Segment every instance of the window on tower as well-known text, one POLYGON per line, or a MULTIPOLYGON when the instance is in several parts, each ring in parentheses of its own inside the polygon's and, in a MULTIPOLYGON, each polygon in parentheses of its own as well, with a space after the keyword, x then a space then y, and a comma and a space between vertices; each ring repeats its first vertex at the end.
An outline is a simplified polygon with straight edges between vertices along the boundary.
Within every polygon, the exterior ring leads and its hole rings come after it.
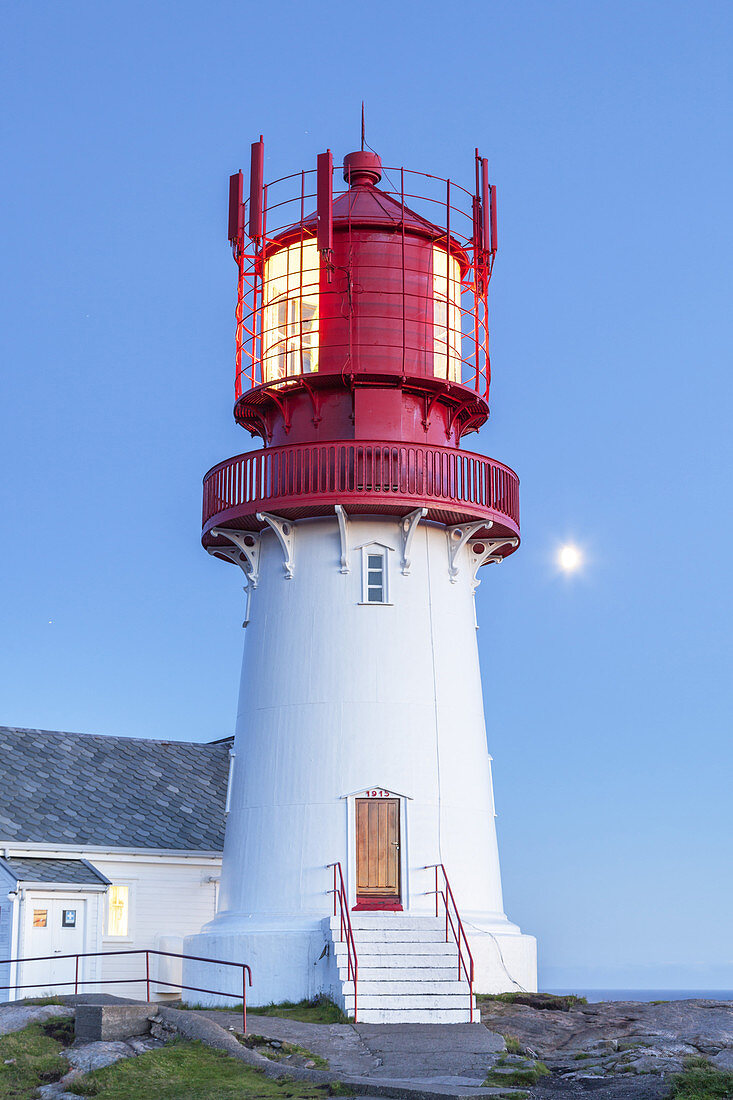
POLYGON ((459 262, 451 255, 450 260, 447 253, 443 248, 433 246, 433 342, 434 376, 461 383, 461 278, 459 262))
POLYGON ((269 382, 293 375, 318 371, 318 328, 319 257, 315 240, 306 240, 297 242, 276 252, 264 265, 263 289, 264 311, 262 335, 262 381, 269 382))
POLYGON ((388 585, 387 552, 383 547, 377 545, 362 548, 362 602, 366 604, 388 604, 388 585))

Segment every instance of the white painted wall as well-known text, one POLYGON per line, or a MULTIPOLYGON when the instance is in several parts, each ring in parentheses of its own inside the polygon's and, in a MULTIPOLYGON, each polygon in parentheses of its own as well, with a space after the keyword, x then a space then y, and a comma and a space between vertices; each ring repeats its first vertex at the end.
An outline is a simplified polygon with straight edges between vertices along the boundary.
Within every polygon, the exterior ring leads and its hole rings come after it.
MULTIPOLYGON (((75 899, 85 899, 85 921, 84 950, 88 952, 162 948, 166 950, 180 950, 185 937, 195 932, 212 919, 216 910, 216 894, 221 862, 218 856, 129 852, 101 851, 97 849, 46 849, 36 844, 30 848, 6 848, 8 855, 74 859, 85 858, 113 883, 129 885, 130 891, 130 917, 127 937, 108 936, 108 909, 106 892, 77 890, 73 894, 63 888, 43 887, 24 887, 18 900, 19 918, 16 923, 15 940, 6 952, 2 946, 7 893, 16 883, 0 868, 0 958, 30 955, 27 921, 34 904, 41 905, 54 898, 67 897, 72 908, 75 899)), ((88 959, 82 964, 84 977, 116 982, 111 986, 99 986, 98 990, 144 1000, 145 982, 128 980, 145 976, 145 955, 117 956, 110 954, 110 958, 88 959)), ((176 980, 176 960, 159 961, 151 954, 150 967, 153 1000, 177 998, 181 994, 174 989, 167 993, 154 979, 176 980)), ((8 984, 12 977, 3 980, 0 966, 0 984, 8 984)), ((92 992, 96 987, 87 984, 83 988, 92 992)))
MULTIPOLYGON (((216 884, 207 880, 219 876, 220 859, 179 858, 174 860, 147 858, 141 853, 135 860, 87 857, 112 883, 129 885, 130 891, 130 923, 128 937, 113 937, 108 935, 105 903, 100 950, 109 952, 120 949, 157 948, 161 936, 175 937, 178 943, 212 919, 215 912, 215 898, 216 884)), ((145 975, 145 956, 119 956, 103 961, 103 977, 108 978, 137 978, 145 975)), ((113 987, 115 995, 145 998, 145 984, 138 982, 113 987)), ((151 955, 151 976, 171 981, 169 964, 164 964, 159 976, 157 959, 151 955)), ((175 990, 165 995, 160 987, 153 983, 153 1000, 179 996, 175 990)))
POLYGON ((433 912, 433 874, 425 865, 444 862, 462 915, 478 937, 484 932, 523 940, 531 953, 535 944, 504 916, 474 616, 472 552, 468 546, 458 553, 458 576, 451 582, 446 529, 421 522, 412 544, 410 575, 401 573, 402 545, 398 518, 372 517, 348 522, 350 573, 341 572, 341 547, 336 519, 305 520, 295 525, 294 576, 286 580, 281 548, 272 530, 263 533, 258 588, 253 592, 246 634, 233 774, 218 916, 200 935, 187 941, 187 952, 250 961, 254 971, 253 1003, 306 996, 320 988, 325 964, 317 962, 324 943, 319 923, 331 906, 329 862, 340 860, 354 896, 354 863, 349 847, 348 796, 374 786, 405 796, 403 906, 415 912, 433 912), (361 546, 375 541, 388 546, 390 606, 362 604, 361 546))
MULTIPOLYGON (((8 898, 8 893, 15 890, 15 879, 0 865, 0 960, 13 958, 12 943, 13 915, 14 899, 8 898)), ((11 967, 9 963, 0 963, 0 1002, 13 999, 11 994, 7 988, 11 982, 11 967)))

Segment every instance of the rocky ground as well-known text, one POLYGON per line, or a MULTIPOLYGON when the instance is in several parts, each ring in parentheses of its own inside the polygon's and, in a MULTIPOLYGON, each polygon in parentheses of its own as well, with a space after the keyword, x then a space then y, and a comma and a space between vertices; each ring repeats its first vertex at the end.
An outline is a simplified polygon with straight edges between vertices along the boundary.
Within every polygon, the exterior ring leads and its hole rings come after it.
MULTIPOLYGON (((38 1100, 79 1100, 78 1095, 66 1092, 66 1086, 88 1072, 108 1066, 124 1058, 134 1057, 146 1051, 160 1047, 176 1033, 153 1013, 150 1035, 129 1038, 125 1041, 110 1041, 74 1042, 72 1032, 70 1045, 61 1053, 69 1064, 69 1071, 58 1081, 40 1086, 37 1091, 38 1100)), ((70 1005, 3 1005, 0 1011, 0 1035, 19 1030, 35 1023, 44 1023, 54 1018, 63 1019, 74 1015, 74 1008, 70 1005)))
MULTIPOLYGON (((533 1100, 591 1097, 595 1100, 659 1100, 669 1097, 674 1074, 683 1070, 688 1059, 703 1058, 714 1068, 733 1073, 733 1003, 709 1000, 658 1002, 606 1002, 585 1005, 542 995, 521 995, 524 1003, 487 1000, 481 1004, 483 1028, 475 1025, 331 1025, 306 1023, 272 1017, 251 1017, 253 1033, 238 1040, 251 1050, 309 1079, 328 1065, 334 1078, 376 1087, 375 1092, 398 1087, 407 1095, 477 1096, 529 1097, 533 1100)), ((83 1074, 158 1047, 175 1034, 215 1023, 214 1031, 236 1049, 241 1019, 238 1014, 214 1011, 185 1013, 148 1005, 151 1034, 120 1041, 74 1042, 71 1024, 59 1019, 59 1027, 69 1029, 68 1047, 62 1034, 53 1036, 64 1043, 69 1070, 59 1081, 40 1087, 40 1100, 75 1100, 64 1087, 83 1074)), ((0 1035, 46 1021, 55 1026, 53 1018, 74 1015, 73 1004, 38 1006, 0 1005, 0 1035)), ((204 1033, 192 1035, 222 1050, 222 1042, 204 1033)))
POLYGON ((733 1003, 710 1000, 691 1000, 654 1003, 613 1001, 550 1007, 557 999, 529 995, 526 1004, 493 1000, 482 1002, 482 1023, 508 1038, 508 1047, 522 1052, 504 1059, 507 1075, 514 1069, 521 1072, 523 1059, 528 1072, 539 1059, 551 1073, 542 1076, 532 1088, 531 1095, 538 1100, 545 1097, 594 1095, 597 1100, 644 1100, 669 1095, 670 1076, 683 1070, 686 1059, 703 1056, 718 1070, 733 1070, 733 1003))

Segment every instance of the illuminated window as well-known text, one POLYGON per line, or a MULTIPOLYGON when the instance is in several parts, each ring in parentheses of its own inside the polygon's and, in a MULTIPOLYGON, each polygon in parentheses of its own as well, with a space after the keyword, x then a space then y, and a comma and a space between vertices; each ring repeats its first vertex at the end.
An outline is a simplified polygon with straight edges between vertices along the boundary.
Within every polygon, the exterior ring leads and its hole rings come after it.
POLYGON ((33 928, 43 928, 47 927, 47 909, 33 909, 33 928))
POLYGON ((288 376, 318 371, 318 320, 319 258, 315 240, 299 242, 277 252, 264 265, 264 314, 262 338, 262 359, 263 381, 270 382, 288 376))
POLYGON ((387 579, 387 561, 386 552, 382 547, 376 546, 362 548, 362 603, 383 604, 388 602, 387 579))
POLYGON ((461 295, 460 266, 452 255, 448 266, 448 252, 434 245, 433 250, 433 338, 434 372, 435 376, 461 383, 461 316, 460 305, 461 295))
POLYGON ((108 920, 107 935, 112 936, 127 936, 129 925, 129 887, 125 885, 111 885, 108 894, 108 920))

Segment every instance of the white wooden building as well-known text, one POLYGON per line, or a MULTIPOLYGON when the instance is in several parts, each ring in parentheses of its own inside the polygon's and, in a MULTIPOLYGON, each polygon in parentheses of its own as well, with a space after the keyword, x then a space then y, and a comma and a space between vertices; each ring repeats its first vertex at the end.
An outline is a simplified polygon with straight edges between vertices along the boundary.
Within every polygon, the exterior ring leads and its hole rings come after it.
MULTIPOLYGON (((146 995, 145 977, 146 955, 113 955, 147 948, 180 951, 184 937, 197 931, 215 915, 223 840, 231 738, 208 744, 103 736, 0 727, 0 960, 52 955, 50 962, 0 963, 0 1001, 53 992, 73 992, 76 973, 76 960, 60 957, 76 953, 105 953, 79 962, 80 992, 101 991, 140 998, 146 995), (94 984, 94 979, 115 985, 94 984)), ((151 993, 156 999, 175 998, 180 992, 155 981, 178 981, 180 962, 150 955, 151 993)))

